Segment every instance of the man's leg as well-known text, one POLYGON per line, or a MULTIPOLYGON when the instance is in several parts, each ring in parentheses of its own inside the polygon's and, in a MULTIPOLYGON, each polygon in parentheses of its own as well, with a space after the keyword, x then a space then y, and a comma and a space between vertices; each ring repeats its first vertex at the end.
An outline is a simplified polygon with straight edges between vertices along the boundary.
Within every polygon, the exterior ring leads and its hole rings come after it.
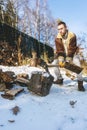
POLYGON ((53 65, 57 65, 57 67, 53 67, 49 69, 49 70, 51 74, 54 78, 54 84, 63 84, 63 79, 58 65, 58 59, 57 58, 55 59, 54 60, 51 64, 53 65))
MULTIPOLYGON (((85 91, 85 89, 83 85, 83 81, 82 72, 81 73, 77 75, 78 85, 78 91, 85 91)), ((75 55, 73 59, 73 63, 80 67, 81 67, 79 55, 75 55)))

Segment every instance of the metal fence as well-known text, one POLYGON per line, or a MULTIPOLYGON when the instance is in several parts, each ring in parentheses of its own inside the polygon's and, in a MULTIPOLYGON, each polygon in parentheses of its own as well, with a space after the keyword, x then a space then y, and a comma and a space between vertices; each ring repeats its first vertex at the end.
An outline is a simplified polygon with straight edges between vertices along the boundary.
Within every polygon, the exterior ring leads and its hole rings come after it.
POLYGON ((40 57, 42 54, 43 56, 44 51, 46 51, 48 55, 49 59, 51 57, 53 57, 54 51, 53 53, 53 48, 46 44, 44 44, 40 42, 36 39, 20 31, 19 30, 12 27, 4 23, 0 23, 0 41, 4 41, 8 42, 11 46, 16 45, 17 45, 17 42, 20 35, 21 37, 21 43, 20 48, 21 46, 21 51, 26 58, 26 56, 29 57, 27 56, 31 57, 31 53, 33 49, 34 50, 37 52, 37 56, 40 57))

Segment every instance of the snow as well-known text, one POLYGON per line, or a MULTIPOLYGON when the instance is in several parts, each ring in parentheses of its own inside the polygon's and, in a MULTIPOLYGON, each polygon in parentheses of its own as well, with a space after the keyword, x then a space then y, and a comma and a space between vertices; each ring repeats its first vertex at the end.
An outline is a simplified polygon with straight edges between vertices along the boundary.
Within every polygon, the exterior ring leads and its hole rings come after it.
MULTIPOLYGON (((0 130, 87 130, 87 100, 86 102, 87 96, 87 83, 85 82, 84 81, 84 86, 86 90, 85 92, 79 92, 77 89, 77 82, 72 80, 65 76, 64 72, 62 72, 64 80, 64 84, 60 86, 60 85, 53 84, 51 88, 50 92, 47 96, 41 97, 34 94, 28 91, 27 87, 24 87, 24 92, 22 92, 18 95, 16 96, 14 100, 10 100, 2 98, 2 95, 0 98, 0 130), (11 109, 16 106, 17 106, 20 108, 20 112, 16 115, 13 114, 11 109), (73 105, 70 104, 71 100, 72 101, 76 103, 73 105), (9 122, 9 120, 14 120, 14 122, 9 122)), ((0 64, 0 69, 2 69, 4 71, 10 70, 15 72, 15 74, 24 73, 30 74, 29 75, 30 78, 32 72, 35 71, 43 72, 42 71, 42 69, 34 67, 24 66, 15 67, 1 66, 0 64)), ((0 92, 1 95, 4 92, 0 92)), ((21 87, 19 86, 13 86, 16 87, 21 87)))

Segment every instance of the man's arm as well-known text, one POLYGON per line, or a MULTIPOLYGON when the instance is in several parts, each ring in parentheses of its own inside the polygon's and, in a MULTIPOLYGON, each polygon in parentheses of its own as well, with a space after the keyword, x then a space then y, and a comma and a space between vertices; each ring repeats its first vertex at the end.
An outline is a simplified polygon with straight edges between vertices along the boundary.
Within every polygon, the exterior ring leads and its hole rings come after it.
POLYGON ((75 34, 70 40, 68 51, 68 55, 69 57, 73 57, 78 47, 77 46, 77 42, 75 34))

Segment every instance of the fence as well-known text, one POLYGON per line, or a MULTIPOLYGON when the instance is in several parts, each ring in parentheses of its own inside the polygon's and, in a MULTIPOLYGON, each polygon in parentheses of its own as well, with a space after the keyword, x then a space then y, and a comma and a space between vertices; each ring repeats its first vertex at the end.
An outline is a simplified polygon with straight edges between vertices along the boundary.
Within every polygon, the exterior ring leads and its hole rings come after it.
POLYGON ((42 54, 43 56, 43 54, 45 50, 48 54, 48 57, 52 57, 54 52, 53 53, 53 48, 49 46, 46 44, 44 44, 40 42, 36 39, 16 29, 4 23, 0 23, 0 41, 4 41, 8 42, 11 46, 17 45, 17 42, 20 35, 21 37, 21 46, 20 44, 21 51, 24 56, 25 57, 29 56, 30 58, 32 50, 35 50, 37 52, 37 56, 40 57, 42 54))

